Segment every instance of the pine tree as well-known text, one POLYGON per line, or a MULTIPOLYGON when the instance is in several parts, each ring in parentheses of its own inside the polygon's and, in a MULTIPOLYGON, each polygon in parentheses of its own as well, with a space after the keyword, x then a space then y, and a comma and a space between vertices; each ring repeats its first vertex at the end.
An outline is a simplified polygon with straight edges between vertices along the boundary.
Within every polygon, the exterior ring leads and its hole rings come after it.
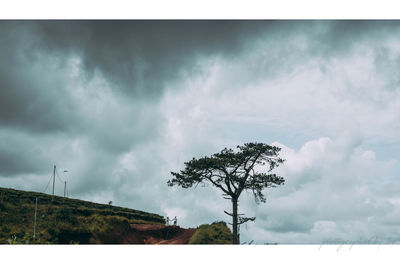
POLYGON ((180 186, 184 188, 189 188, 195 185, 203 183, 210 183, 214 186, 222 190, 224 197, 231 200, 232 204, 232 213, 224 212, 232 217, 233 244, 239 244, 238 225, 242 224, 250 220, 254 221, 256 217, 248 218, 239 216, 238 211, 238 201, 241 194, 244 190, 250 190, 254 195, 256 203, 267 201, 262 190, 269 187, 275 187, 284 183, 284 178, 270 172, 285 161, 278 157, 281 148, 261 143, 247 143, 242 146, 237 146, 236 150, 224 148, 222 151, 211 156, 206 156, 198 159, 194 158, 188 162, 185 162, 185 169, 179 172, 170 172, 175 177, 167 182, 169 186, 180 186), (265 171, 259 171, 255 167, 267 165, 270 167, 265 171))

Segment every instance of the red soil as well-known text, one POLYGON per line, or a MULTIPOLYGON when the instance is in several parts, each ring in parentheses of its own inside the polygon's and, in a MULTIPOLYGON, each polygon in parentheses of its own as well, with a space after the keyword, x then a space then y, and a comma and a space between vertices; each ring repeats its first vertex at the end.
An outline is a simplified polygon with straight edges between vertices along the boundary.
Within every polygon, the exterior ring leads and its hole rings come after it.
POLYGON ((195 231, 193 228, 185 229, 178 226, 150 225, 152 224, 132 224, 130 225, 120 225, 114 227, 113 231, 107 233, 95 234, 94 238, 101 243, 106 244, 188 244, 191 238, 195 231))

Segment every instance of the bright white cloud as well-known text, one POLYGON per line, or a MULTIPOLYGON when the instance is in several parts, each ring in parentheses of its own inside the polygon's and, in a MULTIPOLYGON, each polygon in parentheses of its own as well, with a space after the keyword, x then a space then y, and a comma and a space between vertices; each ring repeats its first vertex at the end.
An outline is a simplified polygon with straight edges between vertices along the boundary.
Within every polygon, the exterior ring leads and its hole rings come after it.
MULTIPOLYGON (((391 201, 391 195, 381 196, 378 189, 387 183, 387 176, 400 169, 397 161, 381 161, 376 159, 373 151, 365 150, 360 147, 361 143, 351 140, 354 136, 347 135, 336 140, 328 138, 321 138, 307 142, 299 150, 295 150, 278 143, 273 144, 283 148, 280 155, 287 160, 277 172, 286 178, 286 182, 284 186, 268 191, 267 203, 256 207, 252 206, 250 198, 246 204, 247 213, 259 215, 256 223, 252 225, 250 231, 245 232, 245 237, 262 242, 255 233, 262 231, 268 232, 269 242, 297 243, 312 242, 318 243, 333 240, 340 240, 366 241, 372 238, 383 238, 400 239, 398 235, 389 231, 385 233, 381 230, 390 221, 387 214, 397 213, 400 207, 396 202, 391 201), (299 238, 297 234, 301 234, 305 237, 299 238)), ((400 183, 392 180, 391 184, 397 187, 400 183)))

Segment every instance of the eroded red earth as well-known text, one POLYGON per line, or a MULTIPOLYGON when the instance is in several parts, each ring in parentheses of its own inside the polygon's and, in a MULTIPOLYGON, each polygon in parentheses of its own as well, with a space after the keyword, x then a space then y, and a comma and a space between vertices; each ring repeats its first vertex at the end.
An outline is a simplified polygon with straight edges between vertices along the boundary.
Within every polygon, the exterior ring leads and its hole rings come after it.
POLYGON ((94 238, 101 243, 106 244, 188 244, 191 238, 195 231, 193 228, 185 229, 178 226, 150 225, 152 224, 132 224, 130 225, 122 225, 114 228, 112 232, 107 233, 95 234, 94 238))

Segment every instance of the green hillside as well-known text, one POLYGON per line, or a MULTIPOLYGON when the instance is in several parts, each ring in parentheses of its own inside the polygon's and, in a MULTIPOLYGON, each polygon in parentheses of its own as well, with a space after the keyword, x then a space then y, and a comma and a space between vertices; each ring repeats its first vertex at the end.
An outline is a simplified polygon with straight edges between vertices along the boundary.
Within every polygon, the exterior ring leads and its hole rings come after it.
POLYGON ((86 201, 55 196, 53 202, 51 195, 36 192, 32 192, 10 189, 0 188, 0 244, 16 243, 41 244, 99 243, 95 236, 110 233, 119 225, 125 226, 131 224, 165 224, 165 220, 162 216, 137 210, 86 201), (33 238, 35 200, 37 196, 38 200, 37 225, 36 232, 36 239, 33 238))

